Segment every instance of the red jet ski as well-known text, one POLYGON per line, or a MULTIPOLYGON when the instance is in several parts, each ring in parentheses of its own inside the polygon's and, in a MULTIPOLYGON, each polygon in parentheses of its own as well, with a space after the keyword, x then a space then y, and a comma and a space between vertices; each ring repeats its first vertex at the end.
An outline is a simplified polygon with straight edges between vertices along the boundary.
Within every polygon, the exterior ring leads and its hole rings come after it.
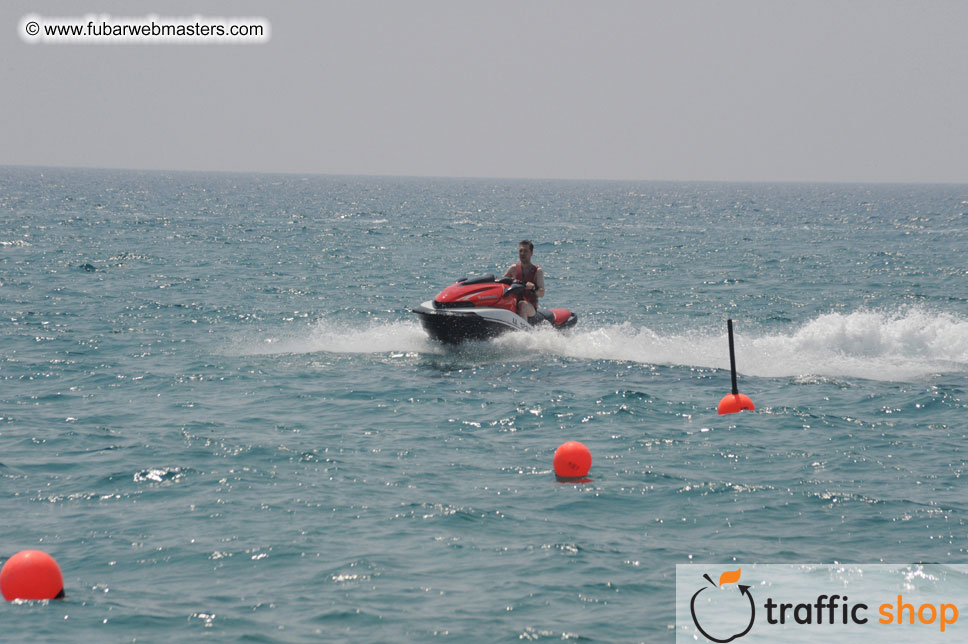
POLYGON ((577 315, 565 309, 538 309, 537 314, 529 321, 517 314, 518 295, 524 292, 525 285, 508 277, 496 280, 492 273, 476 277, 466 277, 441 291, 432 301, 428 301, 412 309, 430 336, 434 339, 444 343, 454 344, 469 340, 479 340, 491 338, 508 331, 528 330, 538 325, 549 324, 557 329, 564 329, 576 325, 577 315))

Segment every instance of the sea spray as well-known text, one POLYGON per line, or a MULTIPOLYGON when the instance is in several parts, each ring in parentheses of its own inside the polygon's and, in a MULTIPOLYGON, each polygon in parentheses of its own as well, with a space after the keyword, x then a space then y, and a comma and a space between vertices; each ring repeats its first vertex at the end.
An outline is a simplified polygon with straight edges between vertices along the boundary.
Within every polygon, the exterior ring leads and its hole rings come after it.
MULTIPOLYGON (((736 335, 736 345, 744 356, 738 372, 752 377, 801 377, 810 375, 859 378, 888 381, 916 378, 933 373, 959 373, 968 371, 968 319, 949 313, 912 308, 900 311, 861 310, 848 313, 828 313, 781 331, 748 331, 756 325, 746 321, 743 332, 736 335)), ((617 325, 583 326, 562 333, 542 326, 529 333, 508 333, 489 342, 470 345, 482 356, 552 355, 583 360, 610 360, 652 364, 729 369, 725 334, 703 327, 664 334, 647 327, 626 323, 617 325)), ((351 354, 467 352, 468 347, 446 347, 430 340, 415 321, 375 322, 357 328, 346 323, 319 320, 298 331, 294 329, 236 343, 238 352, 247 355, 300 354, 322 352, 351 354)))

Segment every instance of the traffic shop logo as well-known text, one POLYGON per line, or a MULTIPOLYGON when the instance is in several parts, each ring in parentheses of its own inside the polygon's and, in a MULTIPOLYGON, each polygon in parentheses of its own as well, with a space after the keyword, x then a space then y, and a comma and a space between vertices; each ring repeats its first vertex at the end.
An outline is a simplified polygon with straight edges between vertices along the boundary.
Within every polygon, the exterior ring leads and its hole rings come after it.
POLYGON ((701 623, 696 611, 696 602, 700 595, 711 588, 716 589, 721 589, 728 584, 735 584, 740 580, 741 569, 721 573, 718 586, 706 573, 703 577, 708 583, 697 590, 692 596, 690 603, 690 612, 694 624, 700 633, 709 640, 721 644, 731 642, 749 633, 753 626, 755 619, 755 603, 748 585, 737 584, 736 588, 737 594, 729 593, 724 597, 716 597, 717 604, 726 602, 728 611, 735 611, 737 615, 745 616, 748 611, 748 621, 744 618, 739 623, 746 626, 738 632, 732 633, 727 632, 737 627, 713 623, 701 623))

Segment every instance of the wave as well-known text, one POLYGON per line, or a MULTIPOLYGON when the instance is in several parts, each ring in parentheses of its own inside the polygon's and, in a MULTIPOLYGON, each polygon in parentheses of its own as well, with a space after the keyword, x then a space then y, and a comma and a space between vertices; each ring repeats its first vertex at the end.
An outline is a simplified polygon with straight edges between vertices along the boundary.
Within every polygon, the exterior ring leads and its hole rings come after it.
MULTIPOLYGON (((906 380, 932 374, 968 371, 968 318, 912 309, 899 312, 869 311, 823 314, 787 332, 748 333, 739 322, 736 331, 737 370, 743 375, 765 377, 799 377, 812 376, 853 377, 887 381, 906 380)), ((610 360, 652 364, 725 369, 729 368, 728 345, 725 332, 698 329, 668 334, 658 333, 649 328, 628 323, 583 329, 579 327, 564 333, 542 328, 529 333, 509 333, 486 344, 488 350, 500 355, 544 354, 586 360, 610 360)), ((393 352, 442 354, 450 350, 429 340, 416 321, 376 323, 362 329, 319 320, 304 334, 243 344, 245 354, 315 353, 374 354, 393 352)))

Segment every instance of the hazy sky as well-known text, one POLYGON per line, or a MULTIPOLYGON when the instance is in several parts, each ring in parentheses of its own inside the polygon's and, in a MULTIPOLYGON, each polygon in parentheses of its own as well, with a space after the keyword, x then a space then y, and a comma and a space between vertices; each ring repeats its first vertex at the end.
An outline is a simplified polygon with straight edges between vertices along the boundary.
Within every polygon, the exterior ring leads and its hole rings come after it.
POLYGON ((968 1, 821 1, 505 1, 419 0, 287 2, 135 1, 74 0, 65 2, 7 0, 0 7, 4 37, 0 38, 0 164, 161 169, 495 177, 712 180, 968 182, 968 1), (263 16, 271 25, 271 41, 261 45, 74 45, 25 43, 17 29, 23 15, 80 16, 93 13, 117 16, 263 16))

